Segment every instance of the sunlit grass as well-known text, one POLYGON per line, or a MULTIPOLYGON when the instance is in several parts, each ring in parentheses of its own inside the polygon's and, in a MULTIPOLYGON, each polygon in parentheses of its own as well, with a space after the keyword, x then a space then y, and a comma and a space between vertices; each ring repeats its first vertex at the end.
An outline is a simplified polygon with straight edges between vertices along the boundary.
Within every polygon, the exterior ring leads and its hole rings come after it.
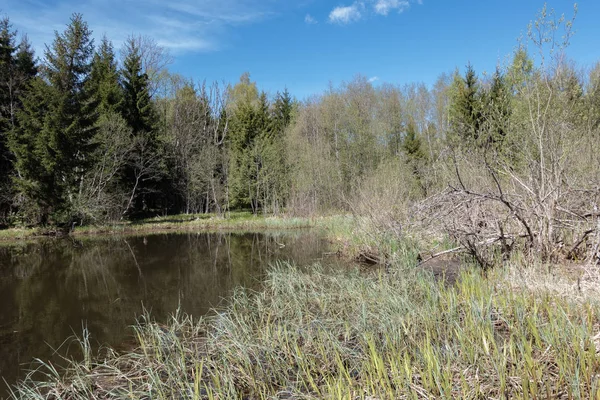
POLYGON ((9 229, 0 229, 0 241, 5 240, 16 240, 32 238, 41 234, 40 228, 11 228, 9 229))
POLYGON ((187 215, 179 215, 153 218, 104 226, 90 226, 76 227, 74 231, 75 235, 106 233, 118 233, 160 231, 213 231, 232 230, 245 231, 265 229, 284 229, 305 228, 314 226, 313 220, 306 218, 276 217, 256 216, 248 212, 237 212, 222 216, 211 214, 187 215))
POLYGON ((120 355, 112 353, 95 363, 73 363, 64 377, 47 365, 46 383, 27 380, 14 394, 15 399, 68 398, 72 399, 117 398, 261 399, 276 398, 350 399, 455 398, 593 398, 600 395, 600 363, 597 355, 600 312, 597 295, 586 295, 588 289, 600 287, 599 281, 589 282, 588 287, 547 285, 554 275, 542 268, 522 278, 514 272, 519 266, 500 267, 485 277, 475 268, 466 268, 454 286, 437 282, 428 274, 413 267, 414 259, 408 257, 402 262, 396 262, 388 272, 364 274, 356 270, 326 270, 317 265, 305 270, 283 263, 272 267, 262 293, 237 291, 227 309, 208 318, 194 320, 188 316, 176 315, 166 326, 153 323, 147 315, 134 327, 138 345, 134 351, 120 355))
MULTIPOLYGON (((212 214, 188 214, 149 218, 135 221, 125 221, 100 225, 75 226, 70 233, 72 236, 95 235, 130 234, 158 232, 179 232, 198 231, 207 232, 230 231, 246 232, 264 230, 282 230, 306 228, 324 226, 325 221, 329 221, 329 217, 302 218, 287 216, 272 216, 254 215, 249 212, 233 212, 223 216, 212 214)), ((10 241, 35 238, 46 235, 51 235, 53 233, 40 228, 11 228, 0 231, 0 241, 10 241)))

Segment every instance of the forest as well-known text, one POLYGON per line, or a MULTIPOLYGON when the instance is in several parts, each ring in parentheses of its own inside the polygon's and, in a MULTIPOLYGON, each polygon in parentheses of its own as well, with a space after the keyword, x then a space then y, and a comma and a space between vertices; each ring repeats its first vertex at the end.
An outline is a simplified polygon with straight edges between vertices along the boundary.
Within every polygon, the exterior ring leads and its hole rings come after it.
POLYGON ((529 28, 527 37, 516 44, 514 53, 499 61, 494 72, 478 74, 471 65, 441 75, 431 87, 421 83, 373 85, 362 75, 299 102, 284 88, 275 94, 263 92, 246 72, 234 84, 198 82, 168 71, 171 55, 152 38, 132 35, 118 52, 106 36, 96 44, 82 14, 75 14, 42 55, 36 55, 26 35, 17 33, 6 16, 0 26, 0 226, 76 226, 162 215, 212 213, 222 216, 233 210, 250 210, 256 214, 318 215, 352 213, 377 232, 419 231, 448 236, 470 252, 482 266, 491 265, 491 258, 521 249, 547 258, 598 260, 599 245, 600 159, 596 148, 600 137, 600 63, 593 68, 580 67, 566 56, 574 22, 544 8, 529 28))
MULTIPOLYGON (((507 56, 497 59, 494 71, 478 71, 467 60, 453 71, 442 71, 435 83, 380 84, 360 75, 301 100, 283 86, 277 93, 265 93, 246 71, 237 82, 203 82, 171 72, 171 54, 153 38, 132 34, 118 50, 107 36, 98 41, 81 14, 73 14, 64 31, 58 32, 43 54, 35 54, 25 32, 16 32, 7 16, 0 25, 0 245, 5 231, 70 232, 64 239, 42 239, 42 251, 21 237, 2 254, 17 267, 2 270, 16 289, 5 296, 13 306, 4 329, 13 343, 44 342, 19 327, 66 327, 67 317, 54 298, 64 298, 78 310, 95 284, 112 297, 91 297, 104 314, 132 315, 126 299, 137 307, 152 273, 159 284, 174 283, 156 294, 174 308, 176 297, 195 302, 218 287, 207 273, 246 277, 261 287, 232 287, 223 305, 208 313, 176 309, 168 320, 159 320, 146 310, 131 327, 133 344, 123 350, 102 345, 96 353, 85 325, 66 346, 79 349, 81 358, 65 358, 65 369, 38 357, 39 366, 9 390, 12 399, 184 398, 189 399, 479 399, 600 398, 600 78, 600 64, 581 65, 569 58, 569 46, 575 32, 577 5, 570 18, 543 7, 507 56), (284 234, 259 241, 259 233, 304 227, 314 237, 305 243, 327 246, 312 257, 308 246, 298 248, 311 265, 271 256, 292 246, 284 234), (77 233, 99 227, 99 235, 108 251, 97 251, 91 237, 79 240, 77 233), (267 272, 249 276, 255 259, 270 263, 267 272), (159 257, 161 240, 172 243, 165 257, 159 257), (46 279, 51 295, 36 295, 46 279), (139 230, 111 230, 114 226, 136 226, 139 230), (179 219, 166 231, 155 226, 179 219), (242 242, 240 232, 250 232, 251 242, 242 242), (231 252, 238 247, 247 251, 234 258, 231 252), (41 268, 54 254, 56 265, 41 268), (118 284, 121 275, 131 280, 131 285, 118 284), (26 308, 43 310, 31 316, 26 308), (58 322, 48 319, 54 309, 58 322), (217 268, 217 259, 229 260, 217 268)), ((5 346, 15 354, 21 347, 5 346)))

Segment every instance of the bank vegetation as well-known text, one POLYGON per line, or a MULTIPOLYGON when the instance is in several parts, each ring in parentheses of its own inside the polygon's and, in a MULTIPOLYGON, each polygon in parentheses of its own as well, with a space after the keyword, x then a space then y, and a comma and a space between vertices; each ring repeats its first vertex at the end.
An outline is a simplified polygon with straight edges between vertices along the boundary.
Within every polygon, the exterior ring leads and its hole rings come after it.
MULTIPOLYGON (((591 398, 599 395, 598 360, 600 325, 598 302, 600 250, 600 65, 585 70, 567 57, 574 21, 544 8, 530 25, 526 37, 492 74, 478 75, 472 66, 442 75, 432 87, 421 84, 375 86, 362 76, 300 102, 285 91, 269 97, 245 73, 236 85, 196 84, 143 61, 145 53, 162 54, 159 47, 134 37, 126 44, 123 65, 119 67, 108 39, 94 50, 86 23, 76 14, 67 30, 56 39, 17 100, 15 119, 6 118, 1 144, 6 178, 2 210, 5 225, 82 225, 176 213, 212 213, 224 217, 233 210, 302 217, 331 214, 351 215, 330 226, 329 234, 364 261, 381 265, 375 272, 327 271, 321 266, 302 271, 286 264, 274 267, 262 293, 238 292, 227 309, 204 319, 178 315, 164 327, 147 316, 136 326, 137 349, 72 364, 65 376, 46 365, 46 380, 27 379, 13 395, 17 398, 483 398, 591 398), (432 279, 426 267, 437 260, 446 266, 457 261, 461 266, 452 282, 432 279), (71 55, 82 64, 70 72, 61 61, 71 55)), ((25 43, 15 47, 15 54, 32 54, 25 43)))

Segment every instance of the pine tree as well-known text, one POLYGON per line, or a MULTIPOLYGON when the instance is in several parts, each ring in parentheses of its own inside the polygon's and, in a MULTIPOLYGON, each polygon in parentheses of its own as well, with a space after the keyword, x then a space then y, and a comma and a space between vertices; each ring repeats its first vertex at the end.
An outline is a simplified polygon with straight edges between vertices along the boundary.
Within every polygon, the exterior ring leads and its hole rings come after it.
POLYGON ((72 206, 86 169, 90 160, 89 155, 92 150, 91 141, 96 129, 96 117, 93 103, 86 88, 91 66, 91 59, 93 52, 93 43, 90 30, 80 14, 74 14, 66 30, 61 34, 55 32, 55 39, 51 47, 46 48, 42 77, 34 80, 31 89, 23 102, 23 111, 18 114, 19 129, 15 132, 11 141, 16 160, 16 167, 19 172, 19 189, 37 205, 41 223, 51 222, 58 223, 71 221, 75 216, 71 214, 72 206))

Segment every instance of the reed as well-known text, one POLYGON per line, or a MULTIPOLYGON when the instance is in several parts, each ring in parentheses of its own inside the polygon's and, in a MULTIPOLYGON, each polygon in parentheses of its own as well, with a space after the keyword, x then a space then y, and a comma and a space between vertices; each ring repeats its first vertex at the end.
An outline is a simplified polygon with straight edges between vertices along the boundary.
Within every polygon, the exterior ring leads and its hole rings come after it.
POLYGON ((576 278, 560 275, 543 265, 527 267, 514 263, 491 271, 485 276, 475 267, 466 267, 452 286, 436 280, 426 271, 414 267, 414 255, 406 253, 404 258, 398 257, 387 271, 331 270, 317 264, 305 270, 288 264, 273 265, 262 292, 237 291, 227 308, 209 317, 197 319, 176 313, 168 324, 160 325, 145 314, 134 327, 138 347, 121 355, 109 350, 93 362, 72 362, 66 372, 60 374, 50 365, 41 365, 45 373, 44 383, 29 377, 12 393, 15 399, 179 398, 192 399, 293 399, 511 398, 522 399, 551 398, 595 398, 600 395, 598 343, 600 327, 598 295, 600 280, 592 271, 576 278))

